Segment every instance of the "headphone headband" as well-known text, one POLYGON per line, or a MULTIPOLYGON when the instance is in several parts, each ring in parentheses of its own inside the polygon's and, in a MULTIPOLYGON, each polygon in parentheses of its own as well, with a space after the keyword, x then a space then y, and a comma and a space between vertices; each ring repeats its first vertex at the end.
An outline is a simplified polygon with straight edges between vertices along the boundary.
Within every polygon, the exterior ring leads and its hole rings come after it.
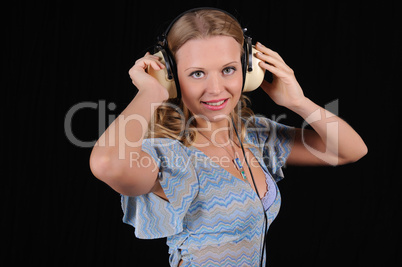
MULTIPOLYGON (((224 10, 218 8, 212 7, 199 7, 197 8, 193 8, 183 12, 173 19, 166 29, 161 35, 157 37, 157 41, 159 45, 165 48, 167 47, 167 36, 174 24, 183 16, 188 13, 190 13, 202 10, 212 10, 219 11, 229 16, 233 19, 241 26, 241 25, 235 16, 224 10)), ((243 28, 243 33, 247 32, 247 28, 243 28)))

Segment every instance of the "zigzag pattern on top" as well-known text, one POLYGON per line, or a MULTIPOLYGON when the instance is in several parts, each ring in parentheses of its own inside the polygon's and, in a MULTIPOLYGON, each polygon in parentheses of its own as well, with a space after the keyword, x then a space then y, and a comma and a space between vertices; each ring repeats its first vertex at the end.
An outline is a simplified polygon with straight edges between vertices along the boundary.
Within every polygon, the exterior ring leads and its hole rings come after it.
POLYGON ((249 131, 246 141, 253 145, 250 150, 258 160, 266 175, 271 188, 265 197, 271 200, 266 202, 267 208, 263 206, 256 193, 248 183, 233 176, 218 165, 213 163, 206 155, 193 147, 186 147, 177 141, 164 138, 144 140, 143 148, 157 163, 159 170, 159 181, 169 201, 164 200, 151 193, 146 195, 135 197, 122 196, 122 206, 124 213, 123 221, 135 227, 135 235, 140 238, 155 238, 166 237, 169 248, 171 266, 176 266, 182 260, 182 266, 255 266, 259 264, 261 257, 265 258, 262 246, 264 223, 264 207, 268 218, 268 227, 278 214, 281 200, 279 190, 268 172, 271 172, 273 178, 277 181, 283 178, 281 168, 285 163, 292 145, 294 133, 293 129, 264 118, 256 118, 255 131, 249 131))

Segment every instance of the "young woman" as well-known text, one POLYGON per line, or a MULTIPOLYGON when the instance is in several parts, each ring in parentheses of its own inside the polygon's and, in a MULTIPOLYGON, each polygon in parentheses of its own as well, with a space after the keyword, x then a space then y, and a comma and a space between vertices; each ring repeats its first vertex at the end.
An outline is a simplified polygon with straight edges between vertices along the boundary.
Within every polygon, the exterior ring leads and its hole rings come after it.
POLYGON ((305 96, 292 71, 278 54, 260 43, 255 44, 260 67, 271 72, 274 78, 272 84, 265 81, 260 86, 276 104, 286 107, 304 118, 314 130, 297 129, 283 125, 262 117, 256 117, 245 105, 245 97, 242 93, 243 79, 241 58, 244 39, 242 28, 232 16, 223 11, 212 9, 188 11, 175 21, 167 36, 170 52, 177 63, 177 75, 182 97, 170 100, 167 90, 147 72, 148 67, 156 71, 166 68, 158 57, 148 53, 138 60, 128 73, 139 91, 133 100, 98 140, 91 154, 90 163, 92 173, 122 195, 123 221, 135 227, 135 233, 138 238, 156 238, 167 237, 171 266, 257 266, 265 263, 264 237, 269 226, 278 213, 281 199, 276 182, 283 178, 281 167, 285 164, 310 165, 337 165, 355 162, 367 153, 367 148, 358 134, 343 120, 317 105, 305 96), (328 123, 335 123, 337 127, 327 127, 328 123))

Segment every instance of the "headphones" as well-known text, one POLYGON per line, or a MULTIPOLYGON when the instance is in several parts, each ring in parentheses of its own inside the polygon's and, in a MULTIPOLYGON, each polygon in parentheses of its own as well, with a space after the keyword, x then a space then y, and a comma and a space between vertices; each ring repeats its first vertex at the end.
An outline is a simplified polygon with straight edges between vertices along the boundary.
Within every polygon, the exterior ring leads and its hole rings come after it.
MULTIPOLYGON (((209 7, 203 7, 191 9, 182 13, 174 19, 163 33, 162 35, 158 36, 154 51, 154 55, 158 56, 166 67, 161 70, 155 71, 152 67, 148 67, 147 72, 161 83, 169 92, 169 98, 181 98, 180 85, 178 79, 177 68, 176 63, 169 49, 168 45, 167 36, 172 27, 183 15, 201 10, 216 10, 224 13, 228 15, 236 21, 240 25, 237 19, 229 13, 220 9, 209 7)), ((258 64, 261 60, 255 57, 255 55, 258 51, 252 46, 252 38, 246 35, 247 28, 243 28, 244 43, 243 47, 245 51, 241 57, 243 80, 242 92, 248 92, 257 89, 261 84, 264 78, 265 72, 258 64)))

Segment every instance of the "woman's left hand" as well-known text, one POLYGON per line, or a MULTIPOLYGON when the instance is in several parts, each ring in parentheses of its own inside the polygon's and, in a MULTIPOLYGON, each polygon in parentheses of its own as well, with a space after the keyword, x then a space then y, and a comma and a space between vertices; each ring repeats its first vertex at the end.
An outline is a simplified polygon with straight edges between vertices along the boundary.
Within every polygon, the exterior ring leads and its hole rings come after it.
POLYGON ((258 64, 264 69, 270 71, 273 75, 273 79, 272 84, 264 80, 260 87, 270 96, 270 98, 277 104, 291 109, 300 105, 305 98, 302 89, 296 79, 293 71, 284 61, 278 53, 266 47, 260 43, 256 43, 256 49, 260 51, 255 56, 262 61, 258 64))
POLYGON ((367 152, 367 148, 364 142, 358 134, 344 121, 337 116, 322 108, 304 96, 303 92, 294 75, 293 71, 276 52, 258 43, 255 48, 261 52, 256 54, 256 57, 262 60, 259 65, 273 74, 273 81, 271 84, 264 80, 261 86, 276 104, 281 105, 290 109, 308 121, 313 130, 297 129, 296 134, 295 141, 287 162, 290 164, 303 165, 320 165, 325 164, 336 165, 349 163, 357 160, 364 156, 367 152), (329 123, 337 126, 328 127, 329 123))

